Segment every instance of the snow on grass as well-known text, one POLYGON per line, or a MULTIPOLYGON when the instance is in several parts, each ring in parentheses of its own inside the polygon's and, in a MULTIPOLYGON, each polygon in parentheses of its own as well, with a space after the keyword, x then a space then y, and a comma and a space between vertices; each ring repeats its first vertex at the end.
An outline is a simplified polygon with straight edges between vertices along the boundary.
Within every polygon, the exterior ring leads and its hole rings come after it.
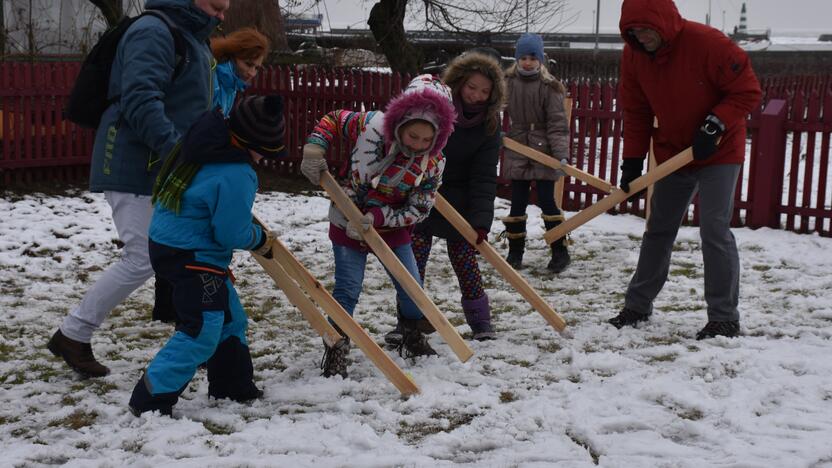
MULTIPOLYGON (((538 209, 532 206, 524 276, 568 322, 567 332, 560 336, 489 266, 482 267, 499 339, 491 342, 469 342, 476 356, 461 364, 437 334, 430 339, 440 356, 410 360, 388 353, 420 385, 421 393, 406 400, 355 347, 349 379, 320 377, 321 340, 247 253, 238 253, 233 266, 240 295, 250 315, 249 337, 257 381, 266 394, 250 405, 208 399, 205 371, 199 371, 175 409, 173 418, 151 413, 136 419, 125 409, 131 390, 146 364, 172 332, 171 326, 149 320, 153 299, 152 280, 116 309, 92 341, 96 355, 113 370, 106 378, 82 380, 46 350, 45 344, 69 309, 119 253, 108 207, 101 195, 82 192, 69 196, 31 195, 0 200, 0 459, 4 466, 60 464, 71 466, 450 466, 474 462, 486 466, 644 467, 649 466, 832 466, 832 276, 832 239, 765 229, 735 229, 741 257, 741 308, 743 337, 698 342, 691 338, 706 321, 700 241, 696 228, 682 228, 673 255, 670 278, 656 302, 654 318, 637 329, 616 330, 604 321, 618 312, 637 258, 644 220, 627 215, 598 217, 573 233, 572 266, 555 278, 545 270, 548 253, 538 209)), ((319 194, 272 193, 259 194, 255 210, 321 282, 331 290, 333 265, 326 220, 328 201, 319 194)), ((356 318, 378 341, 395 323, 393 289, 378 260, 370 260, 356 318)), ((435 241, 425 289, 464 337, 469 331, 460 307, 458 285, 447 260, 444 240, 435 241)), ((497 216, 507 215, 508 203, 498 199, 497 216)), ((503 227, 495 221, 492 240, 503 227)))

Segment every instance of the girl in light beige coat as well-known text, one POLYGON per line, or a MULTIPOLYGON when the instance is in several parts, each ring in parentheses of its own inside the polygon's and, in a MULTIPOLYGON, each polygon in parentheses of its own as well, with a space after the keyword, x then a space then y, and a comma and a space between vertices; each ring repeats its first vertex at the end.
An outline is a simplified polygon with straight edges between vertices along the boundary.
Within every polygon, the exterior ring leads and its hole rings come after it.
MULTIPOLYGON (((545 61, 542 39, 538 35, 526 33, 517 40, 515 51, 516 63, 507 71, 508 97, 507 111, 512 122, 507 136, 532 148, 554 157, 564 163, 569 163, 569 126, 564 108, 565 87, 542 66, 545 61)), ((516 269, 521 269, 526 237, 526 209, 529 201, 531 182, 535 182, 538 204, 541 209, 546 230, 552 229, 563 221, 563 215, 554 200, 554 185, 556 180, 564 174, 507 149, 504 153, 502 175, 511 180, 512 192, 512 202, 509 216, 503 219, 509 244, 508 262, 516 269)), ((555 273, 563 271, 571 261, 563 237, 551 245, 552 257, 546 268, 555 273)))

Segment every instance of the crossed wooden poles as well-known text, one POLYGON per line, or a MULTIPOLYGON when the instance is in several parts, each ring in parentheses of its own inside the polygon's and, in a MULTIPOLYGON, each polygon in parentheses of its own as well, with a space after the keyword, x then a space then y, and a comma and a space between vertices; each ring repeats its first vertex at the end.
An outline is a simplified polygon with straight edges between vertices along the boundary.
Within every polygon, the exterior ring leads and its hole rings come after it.
POLYGON ((550 244, 564 236, 573 230, 623 202, 630 197, 651 186, 668 175, 685 166, 693 160, 692 149, 689 147, 629 183, 629 193, 614 187, 609 183, 590 174, 568 165, 564 165, 551 156, 528 147, 508 138, 504 138, 504 146, 535 161, 553 168, 562 170, 567 174, 601 190, 609 195, 551 229, 544 234, 544 239, 550 244))
MULTIPOLYGON (((293 255, 280 240, 276 238, 272 250, 272 260, 253 253, 254 257, 284 292, 291 303, 300 310, 303 316, 322 337, 327 345, 332 346, 343 338, 315 306, 316 302, 338 326, 371 360, 404 396, 419 393, 419 388, 374 341, 367 333, 293 255)), ((410 297, 461 361, 465 363, 474 353, 402 264, 376 231, 371 228, 363 234, 365 241, 410 297)), ((476 245, 476 232, 442 196, 437 195, 436 207, 459 231, 521 294, 558 332, 565 328, 565 322, 503 258, 486 242, 476 245)), ((331 199, 353 224, 359 225, 362 214, 329 173, 322 173, 321 183, 331 199)), ((255 217, 255 221, 268 230, 264 222, 255 217)))

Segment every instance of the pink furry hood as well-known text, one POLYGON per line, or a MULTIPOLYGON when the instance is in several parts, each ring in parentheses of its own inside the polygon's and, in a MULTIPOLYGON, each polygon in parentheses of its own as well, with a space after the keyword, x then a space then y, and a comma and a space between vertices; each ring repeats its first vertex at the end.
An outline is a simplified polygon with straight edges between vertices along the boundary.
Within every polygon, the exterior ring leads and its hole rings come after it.
POLYGON ((387 105, 384 112, 384 135, 387 148, 394 141, 399 141, 397 129, 405 122, 416 119, 426 120, 434 126, 436 132, 433 144, 426 154, 435 154, 443 149, 453 131, 456 115, 450 88, 431 75, 425 74, 414 78, 400 95, 393 98, 387 105))

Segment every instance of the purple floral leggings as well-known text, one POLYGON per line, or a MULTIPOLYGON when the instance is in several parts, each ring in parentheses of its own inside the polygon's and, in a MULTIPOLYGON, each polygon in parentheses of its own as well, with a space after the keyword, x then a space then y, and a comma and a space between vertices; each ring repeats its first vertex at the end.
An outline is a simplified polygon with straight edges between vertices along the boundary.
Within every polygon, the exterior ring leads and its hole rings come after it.
MULTIPOLYGON (((456 274, 463 299, 478 299, 485 294, 482 283, 481 275, 476 257, 477 251, 465 240, 447 241, 447 252, 452 266, 456 274)), ((431 251, 433 237, 423 233, 412 233, 412 247, 420 275, 424 282, 426 265, 431 251)))

